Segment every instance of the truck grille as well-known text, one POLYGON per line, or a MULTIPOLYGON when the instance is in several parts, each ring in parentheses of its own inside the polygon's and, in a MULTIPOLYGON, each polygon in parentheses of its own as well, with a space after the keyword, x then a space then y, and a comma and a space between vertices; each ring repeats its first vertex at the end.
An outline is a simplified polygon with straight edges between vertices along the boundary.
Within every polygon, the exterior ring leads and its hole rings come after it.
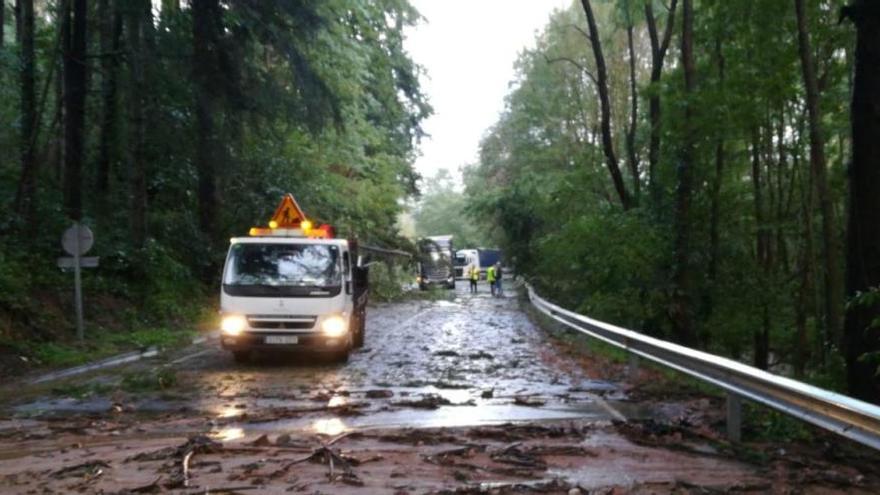
POLYGON ((316 320, 316 316, 286 315, 248 315, 247 319, 250 327, 256 329, 310 329, 314 327, 316 320))

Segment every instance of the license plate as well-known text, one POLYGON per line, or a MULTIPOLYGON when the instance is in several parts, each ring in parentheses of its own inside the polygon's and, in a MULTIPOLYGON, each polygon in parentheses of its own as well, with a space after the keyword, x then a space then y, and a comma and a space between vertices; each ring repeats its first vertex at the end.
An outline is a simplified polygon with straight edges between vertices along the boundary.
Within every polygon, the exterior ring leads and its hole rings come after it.
POLYGON ((265 344, 298 344, 298 336, 265 336, 265 344))

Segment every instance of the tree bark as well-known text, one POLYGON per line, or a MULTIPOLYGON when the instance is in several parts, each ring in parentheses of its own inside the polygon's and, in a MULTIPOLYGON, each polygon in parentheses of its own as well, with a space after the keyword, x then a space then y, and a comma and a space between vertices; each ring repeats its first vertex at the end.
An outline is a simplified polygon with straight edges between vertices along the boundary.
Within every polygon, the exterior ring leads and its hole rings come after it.
POLYGON ((826 345, 839 342, 841 334, 840 330, 842 313, 842 287, 838 265, 839 253, 835 228, 834 212, 827 181, 826 160, 824 148, 824 138, 821 126, 822 115, 819 105, 819 90, 808 30, 804 0, 794 0, 797 20, 799 51, 803 78, 806 91, 810 144, 810 164, 822 218, 823 261, 824 267, 825 337, 826 345))
MULTIPOLYGON (((759 277, 762 281, 762 287, 768 282, 771 262, 770 245, 770 236, 765 215, 764 196, 764 180, 762 176, 762 169, 760 148, 761 144, 760 131, 756 128, 753 132, 753 141, 751 146, 752 160, 752 174, 753 196, 756 231, 756 245, 755 254, 756 264, 760 271, 759 277)), ((768 369, 769 353, 769 310, 766 299, 762 297, 762 318, 760 328, 754 330, 753 336, 754 340, 754 353, 753 366, 764 370, 768 369)), ((768 177, 768 189, 773 187, 768 177)))
POLYGON ((196 167, 198 175, 198 201, 200 230, 210 237, 214 236, 216 217, 216 168, 219 155, 218 151, 217 126, 215 120, 217 112, 217 100, 221 94, 216 82, 220 74, 218 58, 220 49, 221 15, 219 0, 193 0, 192 5, 194 55, 193 66, 193 75, 196 86, 196 129, 197 133, 196 154, 196 167))
POLYGON ((86 56, 87 0, 73 0, 72 9, 72 17, 66 13, 62 20, 70 25, 70 44, 65 44, 64 63, 65 141, 64 184, 64 197, 67 214, 72 220, 80 220, 82 216, 82 182, 81 178, 83 155, 85 115, 85 104, 87 87, 86 56))
MULTIPOLYGON (((851 108, 852 144, 852 161, 848 178, 849 192, 846 263, 846 292, 849 297, 880 287, 880 177, 880 2, 857 1, 844 11, 844 15, 854 21, 857 31, 855 62, 855 75, 851 108)), ((851 395, 864 400, 880 404, 880 380, 877 373, 880 348, 880 330, 875 323, 880 315, 880 303, 867 304, 851 304, 846 314, 844 340, 848 387, 851 395)))
POLYGON ((613 145, 613 138, 611 130, 611 111, 606 66, 600 38, 592 8, 589 0, 580 0, 586 15, 589 32, 589 38, 596 64, 597 88, 600 99, 602 146, 607 166, 611 175, 614 186, 622 205, 625 210, 632 206, 632 202, 623 180, 618 161, 613 145))
POLYGON ((117 92, 118 86, 118 73, 120 42, 122 30, 122 18, 116 0, 99 0, 98 9, 100 17, 100 40, 102 77, 101 84, 101 92, 102 104, 98 155, 96 175, 96 189, 99 198, 103 200, 109 190, 111 168, 115 158, 117 136, 116 131, 116 123, 118 112, 117 92))
POLYGON ((693 167, 695 139, 693 125, 694 104, 690 101, 694 94, 696 85, 695 63, 693 49, 693 12, 691 0, 683 0, 683 21, 681 45, 682 63, 684 75, 685 96, 684 103, 685 109, 684 122, 685 132, 680 154, 680 161, 677 173, 677 186, 675 204, 675 229, 673 291, 671 314, 676 338, 682 344, 692 346, 696 344, 693 311, 693 276, 691 264, 691 224, 690 213, 693 183, 693 167))
MULTIPOLYGON (((716 137, 715 156, 715 175, 711 186, 710 225, 710 252, 708 274, 709 281, 712 286, 717 278, 717 269, 720 243, 719 239, 720 207, 720 193, 723 177, 725 154, 725 138, 724 133, 722 129, 716 137)), ((723 55, 722 42, 719 36, 716 40, 715 47, 719 86, 723 94, 725 75, 725 60, 723 55)), ((709 305, 709 313, 711 313, 711 299, 709 305)))
POLYGON ((21 172, 15 200, 15 211, 30 225, 34 225, 37 178, 37 164, 35 158, 36 110, 35 75, 34 14, 34 7, 33 0, 17 0, 16 5, 16 15, 17 35, 20 45, 20 63, 19 80, 21 95, 21 131, 19 145, 19 151, 21 163, 21 172))
MULTIPOLYGON (((704 319, 708 319, 714 310, 715 285, 718 277, 718 269, 720 245, 720 195, 723 182, 726 152, 725 147, 725 129, 721 127, 715 139, 714 162, 715 168, 710 191, 710 238, 708 271, 707 275, 709 285, 703 294, 703 311, 704 319)), ((725 75, 725 60, 723 54, 721 37, 716 37, 715 48, 715 58, 717 63, 719 92, 723 94, 725 75)), ((711 331, 705 329, 700 334, 702 345, 707 349, 711 340, 711 331)))
POLYGON ((633 41, 633 25, 629 16, 629 10, 627 10, 627 36, 630 74, 630 121, 626 136, 626 143, 628 155, 628 162, 633 184, 633 193, 636 203, 640 195, 640 189, 641 183, 639 169, 639 162, 635 145, 635 136, 637 127, 638 115, 638 99, 636 79, 636 59, 633 41))
POLYGON ((677 0, 671 0, 668 17, 662 39, 660 39, 653 10, 653 0, 645 1, 644 7, 651 45, 651 55, 652 59, 650 79, 652 89, 649 99, 650 136, 649 141, 649 169, 648 174, 649 184, 652 200, 656 203, 659 199, 659 185, 657 181, 656 173, 660 150, 661 104, 659 88, 665 58, 671 39, 674 27, 674 22, 677 5, 677 0))
POLYGON ((132 86, 129 98, 129 114, 130 124, 129 147, 130 177, 129 181, 130 195, 130 224, 132 245, 138 249, 145 245, 147 234, 146 209, 146 175, 145 140, 144 97, 145 88, 144 77, 143 33, 145 20, 141 2, 130 2, 126 12, 126 26, 128 46, 129 74, 132 86))

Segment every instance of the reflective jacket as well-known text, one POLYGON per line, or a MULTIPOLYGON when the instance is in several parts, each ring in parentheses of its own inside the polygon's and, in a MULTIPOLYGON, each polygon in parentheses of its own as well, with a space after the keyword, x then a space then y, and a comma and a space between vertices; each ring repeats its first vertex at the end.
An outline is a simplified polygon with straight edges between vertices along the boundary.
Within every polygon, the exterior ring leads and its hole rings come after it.
POLYGON ((479 278, 479 270, 474 266, 472 264, 468 270, 469 279, 474 280, 478 280, 479 278))
POLYGON ((496 278, 495 273, 495 268, 494 266, 490 266, 487 270, 487 281, 492 282, 494 282, 496 278))

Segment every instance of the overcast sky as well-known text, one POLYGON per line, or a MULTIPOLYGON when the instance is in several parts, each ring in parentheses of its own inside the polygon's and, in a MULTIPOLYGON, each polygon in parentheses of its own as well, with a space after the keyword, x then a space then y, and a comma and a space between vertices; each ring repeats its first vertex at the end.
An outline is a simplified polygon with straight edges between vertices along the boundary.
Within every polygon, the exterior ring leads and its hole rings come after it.
POLYGON ((476 161, 479 142, 484 133, 497 119, 514 73, 513 65, 519 52, 526 47, 533 47, 536 33, 545 26, 553 9, 566 7, 571 0, 410 0, 426 20, 417 27, 408 31, 405 46, 414 60, 429 72, 421 83, 434 109, 434 115, 425 122, 425 129, 431 136, 421 143, 422 156, 416 161, 416 170, 427 178, 441 168, 447 168, 456 173, 461 166, 476 161))

